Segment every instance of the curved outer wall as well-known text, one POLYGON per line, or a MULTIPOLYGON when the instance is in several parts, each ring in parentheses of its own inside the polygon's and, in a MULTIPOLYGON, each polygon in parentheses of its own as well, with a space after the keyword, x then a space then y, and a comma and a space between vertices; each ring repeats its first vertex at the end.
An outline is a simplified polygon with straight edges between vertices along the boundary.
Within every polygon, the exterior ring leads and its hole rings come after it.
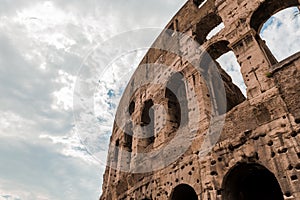
MULTIPOLYGON (((276 177, 284 199, 300 199, 300 106, 300 53, 295 54, 280 62, 276 60, 259 36, 259 32, 262 25, 268 18, 277 12, 288 7, 300 5, 299 0, 208 0, 199 8, 197 7, 203 2, 190 0, 183 6, 166 27, 186 34, 193 38, 216 59, 229 50, 233 51, 240 65, 243 78, 247 87, 247 100, 222 69, 221 74, 225 87, 227 101, 226 120, 220 138, 210 153, 200 160, 198 156, 200 145, 208 128, 211 112, 208 91, 201 76, 187 63, 181 57, 155 49, 150 49, 130 81, 124 95, 128 95, 133 86, 146 79, 151 80, 157 78, 163 72, 170 76, 171 71, 179 72, 184 78, 187 91, 186 98, 190 99, 190 90, 194 91, 195 102, 187 101, 188 119, 195 125, 200 127, 196 134, 197 138, 186 152, 175 162, 160 170, 148 173, 135 174, 127 172, 123 172, 107 167, 104 176, 103 191, 100 200, 116 200, 149 199, 170 200, 175 187, 181 184, 186 184, 194 188, 199 200, 224 200, 228 199, 223 183, 230 171, 240 163, 255 163, 267 169, 276 177), (210 39, 206 40, 207 34, 222 21, 226 27, 210 39), (164 64, 168 68, 154 71, 147 67, 147 63, 164 64), (194 111, 196 107, 200 108, 201 117, 195 115, 194 111)), ((123 130, 138 134, 134 126, 149 122, 142 117, 146 102, 151 100, 153 104, 163 105, 167 110, 166 88, 146 85, 134 92, 130 102, 121 102, 118 112, 125 112, 128 108, 131 115, 131 121, 126 122, 126 127, 121 128, 115 125, 111 138, 111 143, 116 144, 122 149, 132 152, 131 157, 127 158, 128 170, 134 161, 134 155, 142 149, 150 151, 159 148, 172 139, 172 131, 177 128, 170 116, 154 108, 154 140, 142 142, 134 137, 128 138, 123 130), (165 120, 166 124, 160 123, 165 120)), ((116 156, 116 165, 122 161, 122 156, 116 156)), ((192 131, 192 126, 184 126, 184 131, 192 131)), ((155 43, 163 42, 158 38, 155 43)))

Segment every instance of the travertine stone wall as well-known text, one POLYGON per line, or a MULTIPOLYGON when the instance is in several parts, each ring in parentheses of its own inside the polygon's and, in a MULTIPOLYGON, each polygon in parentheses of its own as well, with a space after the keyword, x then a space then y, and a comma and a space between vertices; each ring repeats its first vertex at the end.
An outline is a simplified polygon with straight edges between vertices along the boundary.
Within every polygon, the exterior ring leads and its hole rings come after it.
MULTIPOLYGON (((214 113, 210 88, 207 84, 212 84, 216 95, 223 94, 213 81, 209 82, 186 60, 181 56, 154 48, 149 50, 128 85, 119 106, 116 121, 123 122, 114 124, 111 142, 118 150, 110 150, 108 158, 108 166, 105 171, 101 200, 144 200, 148 199, 165 200, 177 200, 182 199, 179 194, 183 194, 192 199, 211 200, 225 200, 252 199, 248 195, 257 184, 262 190, 256 188, 261 199, 300 199, 300 88, 300 53, 295 54, 278 63, 259 35, 260 28, 267 19, 277 12, 288 7, 300 5, 300 0, 209 0, 205 2, 200 0, 189 0, 174 17, 166 27, 190 36, 208 52, 214 60, 229 51, 233 51, 240 65, 243 78, 247 87, 247 99, 243 95, 218 63, 216 63, 224 85, 227 104, 220 111, 225 120, 220 137, 209 153, 199 158, 199 153, 210 126, 210 121, 214 113), (156 162, 155 158, 142 161, 136 156, 142 152, 149 152, 160 149, 171 141, 180 127, 182 132, 196 134, 189 148, 174 162, 161 169, 145 173, 131 173, 132 166, 143 169, 145 163, 155 166, 156 162), (167 90, 170 81, 175 88, 183 87, 184 99, 173 98, 171 93, 167 90), (225 28, 210 39, 206 40, 207 33, 223 21, 225 28), (139 137, 152 132, 144 127, 153 126, 153 135, 146 138, 139 137), (150 80, 160 84, 142 84, 150 80), (156 68, 147 63, 156 63, 156 68), (178 106, 182 118, 178 117, 178 106), (136 85, 143 85, 134 91, 136 85), (124 117, 126 112, 130 117, 124 117), (118 127, 121 123, 125 127, 118 127), (124 151, 131 153, 124 155, 124 151)), ((172 34, 168 37, 158 37, 154 44, 178 46, 172 40, 172 34)), ((209 72, 210 64, 205 62, 200 65, 209 72)), ((166 155, 172 157, 172 151, 167 151, 166 155)), ((183 144, 177 143, 178 148, 183 144)))

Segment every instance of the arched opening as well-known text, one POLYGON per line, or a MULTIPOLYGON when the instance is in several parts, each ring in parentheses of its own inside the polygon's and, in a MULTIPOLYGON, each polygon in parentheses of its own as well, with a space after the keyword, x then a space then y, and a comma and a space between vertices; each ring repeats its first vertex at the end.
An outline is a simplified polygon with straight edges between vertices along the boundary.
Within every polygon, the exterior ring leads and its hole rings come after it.
POLYGON ((115 143, 115 148, 116 146, 114 154, 114 161, 117 162, 118 162, 119 152, 119 144, 120 146, 119 142, 120 144, 119 139, 117 139, 115 143))
MULTIPOLYGON (((250 26, 256 31, 256 35, 255 37, 261 48, 265 54, 268 59, 269 63, 272 65, 277 63, 278 62, 276 58, 268 47, 264 40, 261 39, 261 34, 260 36, 261 31, 264 31, 263 26, 271 16, 280 11, 286 8, 292 7, 295 6, 299 6, 299 4, 298 0, 287 0, 283 1, 273 0, 269 0, 262 3, 261 3, 257 10, 253 13, 250 22, 250 26)), ((281 40, 287 36, 283 35, 280 37, 280 41, 281 40)), ((288 48, 288 45, 283 45, 283 48, 288 48)), ((272 32, 272 38, 275 33, 276 35, 276 31, 272 32)), ((277 46, 277 48, 282 48, 279 46, 277 46)), ((265 25, 270 26, 268 23, 265 25)), ((278 60, 281 60, 280 56, 278 60)), ((284 20, 288 20, 290 19, 286 19, 284 20)))
MULTIPOLYGON (((200 66, 206 68, 210 65, 211 59, 215 61, 221 76, 224 85, 226 96, 226 110, 218 108, 223 112, 228 111, 242 102, 247 98, 242 94, 246 94, 246 87, 241 74, 240 70, 240 66, 235 55, 228 46, 230 42, 222 40, 215 43, 208 47, 206 51, 211 58, 201 61, 200 66)), ((218 95, 218 87, 214 85, 215 83, 213 82, 211 87, 215 88, 215 94, 218 95)), ((211 97, 216 99, 216 101, 224 98, 211 97)), ((223 105, 222 102, 218 102, 218 105, 223 105)), ((221 90, 219 93, 222 94, 221 90)))
POLYGON ((133 135, 132 126, 132 122, 128 122, 130 123, 127 123, 125 127, 124 140, 124 146, 127 151, 132 152, 132 141, 133 135))
MULTIPOLYGON (((237 86, 244 96, 246 96, 246 87, 241 71, 240 67, 241 68, 233 51, 230 50, 222 55, 217 59, 216 60, 225 71, 231 78, 232 79, 232 83, 237 86)), ((232 104, 234 107, 234 104, 237 105, 243 101, 244 100, 240 101, 237 99, 236 98, 237 102, 232 104)), ((239 96, 242 98, 244 97, 239 96)))
POLYGON ((268 169, 261 165, 253 163, 241 163, 232 168, 227 174, 224 178, 222 188, 223 188, 222 195, 222 200, 283 200, 283 194, 281 190, 280 186, 274 174, 269 171, 268 169))
POLYGON ((280 11, 269 18, 263 25, 261 29, 259 34, 261 38, 265 43, 268 47, 274 56, 279 62, 290 56, 300 51, 300 41, 299 32, 300 16, 298 7, 291 7, 280 11))
POLYGON ((126 123, 123 135, 122 142, 122 156, 120 161, 120 166, 124 168, 125 166, 128 170, 130 169, 130 165, 132 156, 133 147, 132 142, 133 144, 133 130, 132 123, 131 121, 126 123))
POLYGON ((287 0, 283 1, 273 0, 267 0, 260 4, 260 5, 258 8, 252 15, 250 23, 251 27, 257 32, 260 32, 260 30, 265 22, 273 15, 281 10, 282 10, 289 7, 298 6, 299 4, 298 0, 287 0))
POLYGON ((207 15, 198 22, 196 26, 196 36, 195 38, 197 42, 201 45, 205 42, 208 34, 216 27, 223 22, 221 18, 217 13, 213 12, 207 15))
POLYGON ((165 96, 168 100, 168 119, 171 124, 171 126, 174 130, 172 131, 178 130, 179 126, 183 126, 187 124, 188 118, 188 112, 187 97, 185 84, 183 80, 184 76, 180 73, 174 73, 176 74, 172 75, 167 84, 165 92, 165 96))
POLYGON ((150 98, 150 100, 145 101, 144 106, 142 112, 141 121, 141 125, 144 136, 143 135, 146 145, 148 145, 154 142, 155 137, 154 136, 154 120, 155 118, 154 113, 153 102, 150 98))
POLYGON ((129 105, 128 111, 130 115, 131 116, 135 110, 135 103, 136 102, 132 101, 131 102, 129 105))
POLYGON ((177 186, 176 186, 171 194, 170 199, 171 200, 198 200, 198 197, 194 189, 190 186, 186 184, 181 184, 177 186))
POLYGON ((213 60, 217 59, 218 58, 222 55, 231 50, 228 46, 229 44, 229 42, 224 40, 220 40, 222 41, 219 41, 209 46, 209 49, 208 47, 207 51, 213 60))

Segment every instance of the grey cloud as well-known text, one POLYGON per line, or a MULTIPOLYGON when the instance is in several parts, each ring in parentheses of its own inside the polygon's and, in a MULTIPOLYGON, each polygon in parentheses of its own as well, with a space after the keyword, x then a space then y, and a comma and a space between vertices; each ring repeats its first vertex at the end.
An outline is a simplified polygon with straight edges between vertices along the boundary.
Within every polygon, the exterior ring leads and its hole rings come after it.
POLYGON ((26 1, 22 0, 0 0, 1 7, 0 8, 0 14, 3 15, 11 15, 15 14, 17 10, 27 7, 34 4, 35 3, 40 1, 36 0, 26 1))
MULTIPOLYGON (((53 1, 55 8, 73 17, 57 26, 46 27, 35 38, 26 27, 31 21, 15 22, 14 18, 19 11, 43 3, 43 1, 31 0, 32 1, 14 0, 10 1, 0 0, 0 14, 1 20, 0 33, 0 112, 14 113, 27 122, 17 124, 18 128, 8 130, 17 135, 26 131, 29 136, 24 138, 3 136, 0 132, 0 179, 8 183, 1 188, 8 191, 16 191, 16 196, 21 196, 23 200, 38 198, 36 194, 43 194, 51 199, 97 199, 99 195, 103 169, 99 166, 88 164, 81 159, 63 155, 64 144, 57 144, 50 141, 40 139, 39 135, 43 134, 53 136, 57 135, 62 136, 68 135, 74 127, 73 116, 71 110, 52 109, 51 105, 54 101, 53 92, 62 88, 65 84, 55 81, 58 77, 58 71, 62 70, 73 76, 77 75, 81 62, 93 46, 107 38, 120 32, 141 27, 158 26, 163 27, 184 1, 143 1, 131 0, 126 2, 122 1, 98 1, 94 0, 84 1, 79 0, 71 1, 65 1, 57 0, 53 1), (59 33, 70 39, 74 40, 76 44, 70 46, 66 49, 59 49, 48 43, 46 35, 50 36, 55 33, 59 33), (33 196, 22 196, 22 192, 18 195, 20 191, 30 191, 33 196), (26 53, 35 56, 33 60, 26 60, 26 53), (47 69, 43 70, 38 68, 45 61, 47 69), (23 131, 19 132, 23 125, 23 131), (40 35, 46 37, 41 39, 40 35)), ((96 151, 103 151, 108 145, 108 137, 107 126, 102 129, 104 133, 91 142, 96 151)), ((86 118, 87 122, 93 123, 96 119, 86 118)), ((78 151, 83 151, 84 149, 73 147, 78 151)))
MULTIPOLYGON (((63 112, 55 111, 50 108, 53 100, 52 92, 57 88, 62 87, 53 81, 53 78, 57 75, 53 73, 44 73, 35 66, 25 61, 20 51, 13 46, 5 36, 1 35, 0 38, 0 83, 0 92, 3 96, 0 100, 0 109, 3 111, 14 111, 24 118, 36 121, 41 130, 48 130, 50 131, 56 127, 62 126, 61 131, 66 131, 66 126, 70 129, 70 125, 66 125, 66 121, 66 120, 71 122, 72 118, 72 114, 63 112), (57 123, 61 121, 61 125, 57 123)), ((58 130, 52 131, 57 132, 58 130)))
MULTIPOLYGON (((95 166, 89 166, 89 168, 85 167, 86 163, 80 161, 73 158, 63 156, 57 152, 50 150, 53 148, 46 143, 36 144, 32 144, 31 141, 26 142, 22 141, 14 141, 3 139, 1 139, 0 145, 1 153, 6 156, 0 156, 0 177, 8 182, 15 183, 18 187, 18 189, 28 191, 34 191, 37 193, 43 194, 49 197, 49 199, 55 199, 59 200, 64 198, 67 195, 69 200, 84 199, 96 199, 99 194, 95 189, 94 186, 99 184, 100 180, 100 174, 95 173, 99 167, 95 166), (90 185, 85 185, 85 179, 90 181, 90 185)), ((7 190, 13 186, 8 186, 7 190)))

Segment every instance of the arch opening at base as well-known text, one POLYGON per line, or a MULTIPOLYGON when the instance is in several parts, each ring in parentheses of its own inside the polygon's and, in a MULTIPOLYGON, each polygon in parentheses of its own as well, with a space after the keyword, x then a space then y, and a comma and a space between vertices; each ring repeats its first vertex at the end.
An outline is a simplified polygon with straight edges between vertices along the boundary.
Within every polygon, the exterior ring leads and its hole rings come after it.
POLYGON ((283 194, 281 190, 280 186, 274 174, 267 169, 263 166, 255 163, 241 163, 232 168, 227 174, 224 178, 222 186, 223 189, 222 194, 222 200, 283 200, 283 194))
POLYGON ((172 192, 169 200, 198 200, 198 197, 193 187, 190 186, 186 184, 181 184, 177 186, 173 189, 173 192, 172 192))

